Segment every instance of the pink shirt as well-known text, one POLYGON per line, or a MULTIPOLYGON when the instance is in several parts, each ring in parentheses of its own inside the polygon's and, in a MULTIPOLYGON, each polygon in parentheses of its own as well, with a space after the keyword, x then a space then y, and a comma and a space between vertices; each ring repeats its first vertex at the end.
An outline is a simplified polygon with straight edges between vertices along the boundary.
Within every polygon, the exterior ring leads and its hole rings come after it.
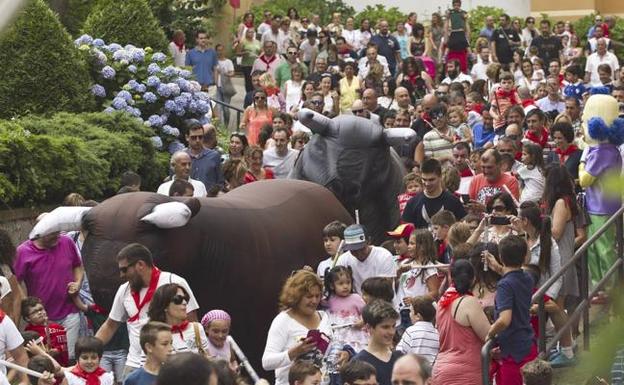
POLYGON ((341 318, 346 318, 352 316, 359 316, 365 304, 363 300, 360 295, 353 293, 346 297, 340 297, 336 295, 331 295, 328 302, 329 312, 337 315, 341 318))
POLYGON ((61 234, 57 245, 51 249, 40 249, 30 240, 24 242, 17 249, 17 255, 14 264, 15 275, 19 281, 24 281, 29 295, 39 297, 42 301, 50 320, 61 320, 70 314, 78 311, 67 293, 67 284, 74 281, 73 268, 81 266, 81 260, 75 244, 71 238, 61 234))

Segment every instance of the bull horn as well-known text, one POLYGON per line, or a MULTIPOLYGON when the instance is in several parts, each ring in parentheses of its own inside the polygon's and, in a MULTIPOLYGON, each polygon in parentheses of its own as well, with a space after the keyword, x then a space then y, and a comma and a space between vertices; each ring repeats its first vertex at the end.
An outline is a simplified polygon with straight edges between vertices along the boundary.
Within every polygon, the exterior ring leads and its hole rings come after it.
POLYGON ((141 218, 141 221, 153 224, 154 225, 159 228, 166 229, 182 227, 186 225, 192 216, 191 208, 182 202, 174 201, 176 202, 169 202, 156 205, 149 214, 141 218))
POLYGON ((396 146, 409 143, 416 139, 417 135, 415 131, 410 128, 403 127, 401 128, 391 128, 383 130, 383 137, 386 143, 390 146, 396 146))
POLYGON ((298 119, 302 124, 310 129, 314 134, 318 134, 322 136, 333 136, 335 133, 335 128, 332 120, 323 115, 316 112, 312 110, 304 108, 298 112, 298 119))
POLYGON ((31 231, 28 238, 32 240, 57 232, 78 231, 81 229, 82 219, 85 213, 93 207, 65 206, 61 206, 48 213, 45 213, 39 216, 37 223, 31 231))

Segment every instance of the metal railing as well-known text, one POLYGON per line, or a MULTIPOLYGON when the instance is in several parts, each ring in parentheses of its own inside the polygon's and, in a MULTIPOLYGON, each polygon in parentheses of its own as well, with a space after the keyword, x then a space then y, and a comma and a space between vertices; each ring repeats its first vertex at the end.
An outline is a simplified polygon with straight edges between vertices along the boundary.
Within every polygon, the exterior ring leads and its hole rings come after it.
MULTIPOLYGON (((624 223, 623 219, 624 205, 619 210, 604 223, 595 233, 578 248, 571 259, 546 281, 532 297, 532 303, 538 303, 539 332, 538 349, 540 358, 544 358, 547 354, 578 319, 583 315, 583 350, 589 350, 590 337, 589 308, 592 299, 612 278, 617 271, 621 282, 624 282, 624 223), (551 286, 581 259, 581 278, 580 287, 582 300, 573 313, 569 315, 568 319, 547 344, 545 331, 546 321, 546 315, 544 299, 544 295, 551 286), (609 229, 615 223, 616 227, 617 259, 598 283, 589 292, 589 278, 586 252, 589 247, 609 229)), ((488 340, 481 349, 482 365, 482 384, 490 385, 489 375, 490 351, 494 344, 494 340, 488 340)))
MULTIPOLYGON (((211 101, 216 103, 219 105, 224 107, 235 111, 236 113, 236 130, 240 126, 241 116, 244 112, 244 110, 216 99, 217 98, 211 98, 211 101)), ((225 125, 226 121, 222 123, 225 125)))

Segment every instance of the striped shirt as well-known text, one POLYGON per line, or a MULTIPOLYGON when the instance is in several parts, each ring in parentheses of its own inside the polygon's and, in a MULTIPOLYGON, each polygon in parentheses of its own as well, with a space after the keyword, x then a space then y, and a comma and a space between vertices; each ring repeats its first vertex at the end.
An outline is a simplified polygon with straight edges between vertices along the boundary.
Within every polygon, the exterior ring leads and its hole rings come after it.
POLYGON ((431 322, 419 321, 413 325, 406 329, 401 340, 395 349, 406 354, 412 353, 422 355, 432 364, 435 360, 439 350, 439 332, 433 325, 431 322))
MULTIPOLYGON (((453 142, 446 139, 440 136, 439 132, 432 130, 426 133, 423 138, 423 144, 424 148, 425 156, 439 160, 452 157, 453 142)), ((454 134, 449 130, 448 135, 450 136, 454 134)))
POLYGON ((611 373, 612 381, 612 385, 624 385, 624 348, 620 348, 617 352, 613 363, 611 373))

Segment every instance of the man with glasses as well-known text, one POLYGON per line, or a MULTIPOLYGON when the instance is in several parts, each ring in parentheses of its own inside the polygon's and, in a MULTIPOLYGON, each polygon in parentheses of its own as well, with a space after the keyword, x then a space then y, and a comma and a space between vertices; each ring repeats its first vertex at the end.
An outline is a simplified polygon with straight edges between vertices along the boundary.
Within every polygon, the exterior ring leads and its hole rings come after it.
POLYGON ((257 32, 260 38, 267 32, 270 31, 272 22, 272 14, 270 11, 266 10, 263 12, 264 20, 258 27, 257 32))
POLYGON ((117 291, 108 317, 97 332, 95 336, 105 344, 108 343, 122 323, 126 323, 130 345, 124 372, 124 379, 133 371, 141 367, 141 355, 142 351, 139 340, 141 328, 149 321, 148 311, 153 295, 157 288, 170 283, 174 283, 183 287, 190 297, 187 306, 188 319, 192 322, 197 320, 196 312, 199 307, 192 290, 185 279, 175 274, 159 270, 154 264, 152 254, 148 248, 138 243, 132 243, 120 250, 117 256, 120 277, 127 282, 123 283, 117 291))
POLYGON ((308 71, 307 66, 299 62, 299 51, 297 47, 292 45, 287 48, 286 54, 286 60, 279 64, 275 72, 275 79, 277 83, 279 88, 281 89, 285 82, 291 79, 291 70, 293 66, 298 66, 302 69, 304 78, 308 75, 308 71))
POLYGON ((270 40, 266 40, 263 44, 263 54, 256 59, 252 67, 252 72, 257 71, 269 72, 275 80, 276 68, 282 63, 282 59, 276 54, 277 42, 270 40))

